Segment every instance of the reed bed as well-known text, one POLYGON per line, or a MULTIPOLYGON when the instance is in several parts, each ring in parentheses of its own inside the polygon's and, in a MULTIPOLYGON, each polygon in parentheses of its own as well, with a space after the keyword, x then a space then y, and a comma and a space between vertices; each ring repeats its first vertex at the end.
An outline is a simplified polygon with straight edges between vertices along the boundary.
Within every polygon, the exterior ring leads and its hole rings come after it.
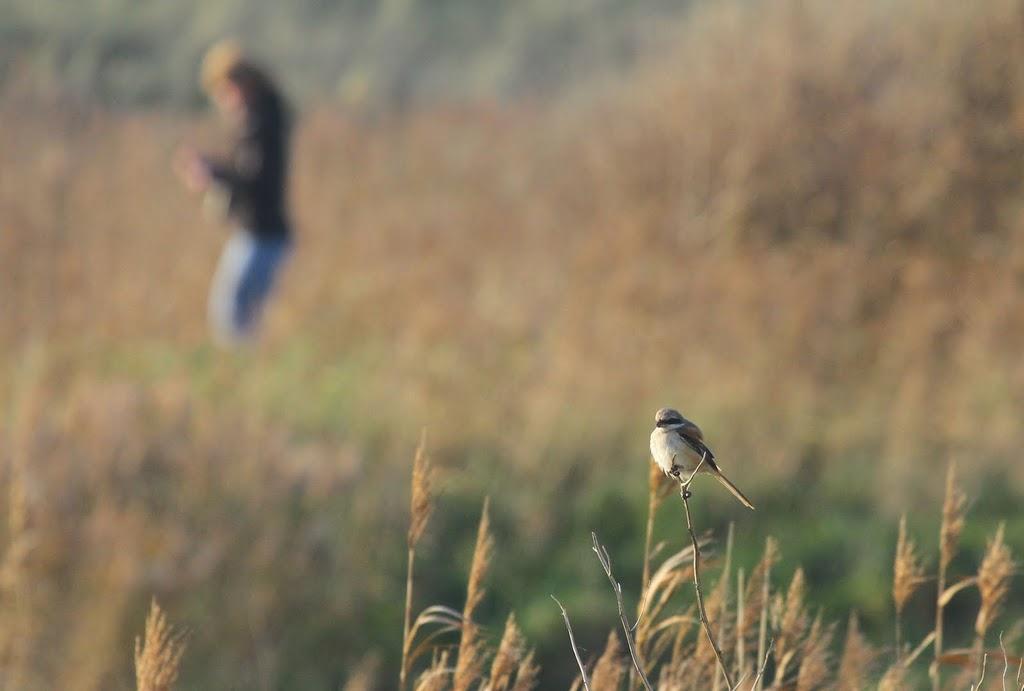
MULTIPOLYGON (((1024 657, 1008 652, 1001 629, 998 649, 988 649, 989 633, 1005 601, 1016 566, 1000 525, 990 540, 976 575, 965 577, 935 598, 936 627, 910 650, 904 647, 899 617, 913 601, 914 592, 930 578, 903 517, 899 522, 893 566, 894 645, 873 646, 861 632, 856 612, 848 615, 841 647, 837 645, 837 623, 828 621, 811 605, 804 570, 797 568, 786 586, 772 583, 771 567, 779 559, 777 542, 769 540, 749 579, 740 579, 735 601, 727 595, 733 575, 729 549, 707 604, 702 596, 701 546, 708 547, 709 539, 697 539, 691 518, 686 525, 691 544, 658 562, 642 565, 647 584, 639 593, 637 620, 628 619, 623 587, 613 574, 610 554, 593 533, 593 549, 611 586, 620 617, 621 631, 611 630, 599 656, 585 656, 573 631, 569 613, 557 599, 579 673, 571 687, 595 691, 654 688, 676 691, 716 688, 738 689, 857 690, 872 686, 893 691, 912 688, 929 677, 937 688, 982 688, 994 660, 1002 660, 1001 689, 1012 679, 1013 689, 1024 689, 1024 657), (943 609, 954 596, 972 587, 980 594, 972 648, 946 651, 938 643, 943 609), (693 600, 681 597, 681 585, 692 578, 695 587, 693 600), (757 656, 748 658, 743 653, 756 645, 757 656), (943 682, 943 670, 951 671, 948 684, 943 682), (749 622, 762 622, 761 631, 749 622)), ((495 547, 489 532, 489 500, 485 500, 469 577, 465 607, 443 631, 461 631, 458 644, 437 645, 416 689, 482 688, 486 689, 533 688, 538 670, 527 663, 525 642, 511 614, 496 651, 483 643, 478 625, 466 626, 484 595, 483 581, 495 547), (490 657, 490 678, 483 672, 490 657)), ((965 521, 966 496, 956 482, 952 463, 947 476, 947 493, 940 519, 940 570, 949 566, 965 521)), ((662 486, 651 481, 649 507, 656 512, 665 493, 662 486)), ((686 516, 689 496, 685 486, 680 489, 686 516)), ((1024 631, 1024 621, 1010 628, 1024 631)), ((652 559, 650 549, 644 549, 645 560, 652 559)))
MULTIPOLYGON (((863 689, 875 684, 881 691, 915 688, 930 675, 935 688, 984 688, 987 671, 991 687, 996 681, 990 676, 994 661, 1001 661, 1000 688, 1024 689, 1024 657, 1008 652, 1001 632, 998 648, 989 648, 989 633, 1006 597, 1017 565, 1004 540, 1004 525, 997 526, 976 574, 939 593, 935 603, 936 627, 909 651, 904 649, 900 619, 917 588, 930 579, 902 517, 899 521, 893 569, 894 640, 891 649, 870 644, 861 633, 856 613, 849 614, 841 650, 835 649, 837 623, 826 622, 820 610, 812 614, 804 570, 797 568, 786 588, 771 585, 770 566, 777 558, 777 548, 771 540, 743 595, 732 610, 725 594, 732 575, 727 556, 707 608, 701 593, 700 552, 689 520, 692 561, 678 559, 678 554, 666 559, 640 594, 639 601, 656 603, 650 611, 641 610, 637 622, 621 621, 630 655, 623 655, 617 633, 612 632, 601 656, 589 666, 580 661, 581 674, 576 681, 586 687, 620 689, 640 688, 648 674, 658 679, 657 689, 678 690, 718 688, 719 670, 728 689, 863 689), (969 587, 978 591, 980 601, 974 630, 975 642, 969 649, 945 650, 938 643, 943 610, 952 598, 969 587), (677 584, 684 578, 694 578, 696 587, 694 601, 666 608, 664 593, 658 593, 666 582, 677 584), (748 662, 741 652, 747 650, 753 628, 745 622, 759 620, 767 623, 758 642, 759 657, 748 662), (672 640, 672 645, 647 646, 649 631, 672 640), (636 631, 642 658, 632 653, 636 631), (949 684, 943 683, 943 670, 951 670, 949 684), (735 636, 735 645, 725 645, 727 636, 735 636), (766 649, 764 633, 771 638, 766 649)), ((952 464, 947 479, 947 495, 941 516, 939 569, 948 567, 964 522, 965 495, 957 484, 952 464)), ((622 586, 610 575, 610 559, 594 535, 593 540, 622 612, 622 586)), ((652 483, 650 506, 656 510, 661 489, 652 483)), ((580 659, 567 614, 563 611, 574 655, 580 659)), ((1015 622, 1013 630, 1024 630, 1024 622, 1015 622)))

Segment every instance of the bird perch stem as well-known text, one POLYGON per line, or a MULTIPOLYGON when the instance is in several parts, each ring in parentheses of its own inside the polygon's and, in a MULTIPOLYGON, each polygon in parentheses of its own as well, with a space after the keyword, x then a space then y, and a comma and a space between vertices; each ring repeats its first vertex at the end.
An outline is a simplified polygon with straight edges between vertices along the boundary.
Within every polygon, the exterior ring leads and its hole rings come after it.
POLYGON ((691 495, 688 488, 693 479, 704 464, 705 455, 687 480, 680 483, 680 496, 683 502, 688 532, 693 546, 693 572, 696 597, 700 619, 707 638, 713 649, 720 669, 729 689, 734 688, 731 676, 725 663, 722 653, 713 633, 707 616, 702 594, 700 575, 701 556, 698 541, 694 531, 688 502, 691 495))

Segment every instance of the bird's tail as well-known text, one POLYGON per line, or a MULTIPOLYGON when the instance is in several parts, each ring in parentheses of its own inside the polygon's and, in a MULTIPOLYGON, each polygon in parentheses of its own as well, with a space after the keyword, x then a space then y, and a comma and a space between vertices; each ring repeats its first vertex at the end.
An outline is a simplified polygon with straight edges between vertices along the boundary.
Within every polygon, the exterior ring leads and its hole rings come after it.
POLYGON ((743 505, 752 510, 756 509, 749 499, 727 478, 720 471, 716 470, 713 474, 743 505))

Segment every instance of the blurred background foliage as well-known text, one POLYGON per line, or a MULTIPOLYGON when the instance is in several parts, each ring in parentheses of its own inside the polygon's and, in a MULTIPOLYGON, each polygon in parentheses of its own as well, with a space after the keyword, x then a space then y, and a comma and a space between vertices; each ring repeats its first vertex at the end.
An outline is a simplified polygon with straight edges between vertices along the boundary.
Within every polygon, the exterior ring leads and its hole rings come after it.
MULTIPOLYGON (((889 572, 900 513, 927 554, 934 554, 944 467, 957 459, 973 502, 959 572, 970 571, 999 519, 1018 554, 1023 541, 1024 347, 1021 156, 1024 152, 1024 36, 1017 2, 905 0, 839 5, 821 0, 699 3, 525 2, 77 3, 1 0, 3 96, 0 100, 0 447, 6 532, 2 585, 4 679, 11 688, 129 688, 131 642, 153 593, 193 633, 181 688, 334 688, 369 653, 391 671, 399 650, 409 468, 417 438, 426 426, 443 493, 423 545, 417 602, 459 605, 483 495, 491 494, 499 551, 483 618, 497 631, 507 611, 516 611, 554 689, 573 669, 551 593, 567 604, 584 646, 596 652, 614 621, 614 602, 589 546, 592 528, 609 548, 627 592, 637 589, 646 508, 647 438, 656 407, 674 404, 701 424, 727 471, 759 506, 751 515, 708 483, 695 488, 699 522, 720 536, 736 520, 736 563, 751 567, 769 534, 781 541, 780 580, 805 565, 811 599, 835 619, 856 607, 876 643, 890 643, 889 572), (201 51, 223 33, 238 36, 278 73, 299 106, 293 193, 300 245, 268 318, 266 342, 248 353, 220 353, 206 342, 204 299, 223 233, 172 180, 168 159, 181 140, 217 145, 224 135, 199 112, 194 73, 201 51)), ((950 609, 950 645, 970 640, 972 608, 968 596, 950 609)), ((661 513, 656 537, 679 546, 681 515, 671 501, 661 513)), ((908 638, 929 629, 926 598, 907 614, 908 638)))
POLYGON ((458 100, 502 100, 527 94, 550 93, 598 72, 620 70, 664 40, 672 23, 677 24, 686 4, 675 0, 618 3, 611 0, 575 0, 568 2, 477 0, 418 1, 414 0, 303 0, 287 3, 245 0, 154 2, 90 0, 69 5, 58 0, 3 0, 0 4, 0 74, 10 80, 12 72, 27 71, 33 79, 112 106, 197 105, 200 95, 193 79, 197 63, 210 43, 225 35, 238 36, 256 48, 265 61, 287 77, 288 90, 301 100, 317 98, 390 109, 458 100))

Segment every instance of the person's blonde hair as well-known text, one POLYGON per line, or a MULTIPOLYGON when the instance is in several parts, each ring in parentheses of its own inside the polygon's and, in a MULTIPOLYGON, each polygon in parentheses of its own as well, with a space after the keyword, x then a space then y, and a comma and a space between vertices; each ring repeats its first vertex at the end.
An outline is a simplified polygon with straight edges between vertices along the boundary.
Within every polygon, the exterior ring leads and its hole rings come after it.
POLYGON ((211 46, 207 51, 203 59, 200 74, 200 83, 205 93, 210 94, 225 83, 233 80, 235 75, 246 65, 247 61, 241 47, 236 41, 229 39, 224 39, 211 46))

